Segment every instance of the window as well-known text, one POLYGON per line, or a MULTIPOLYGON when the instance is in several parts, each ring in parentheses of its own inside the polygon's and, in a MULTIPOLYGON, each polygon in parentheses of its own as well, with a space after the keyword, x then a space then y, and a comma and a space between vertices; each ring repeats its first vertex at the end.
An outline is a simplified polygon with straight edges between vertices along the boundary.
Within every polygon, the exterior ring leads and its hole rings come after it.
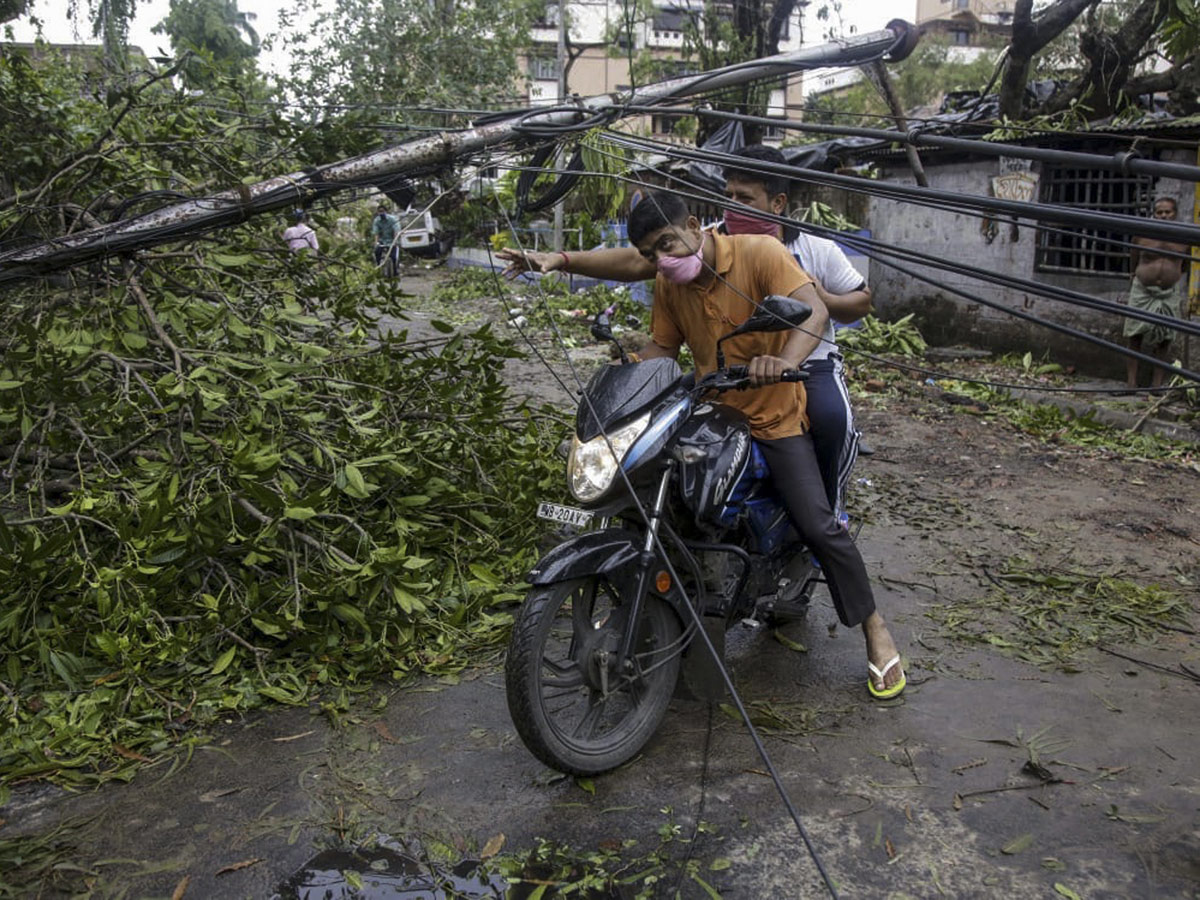
POLYGON ((557 59, 553 57, 545 57, 537 56, 530 59, 530 75, 535 80, 557 80, 559 76, 559 69, 557 59))
POLYGON ((970 31, 963 29, 951 29, 950 34, 951 42, 956 45, 963 46, 969 45, 970 41, 970 31))
POLYGON ((653 26, 656 37, 660 36, 660 32, 667 32, 678 33, 684 30, 687 15, 685 11, 675 8, 666 7, 656 10, 653 20, 653 26))
POLYGON ((959 10, 968 10, 970 6, 970 0, 954 0, 954 9, 959 10))
MULTIPOLYGON (((783 140, 787 135, 788 129, 780 125, 769 125, 764 128, 763 135, 764 140, 779 141, 783 140)), ((780 117, 782 122, 786 122, 785 118, 780 117)))
MULTIPOLYGON (((1153 192, 1153 180, 1147 176, 1127 176, 1100 170, 1060 166, 1045 166, 1042 175, 1042 202, 1106 213, 1143 215, 1149 210, 1153 192)), ((1070 228, 1055 225, 1058 230, 1039 232, 1036 259, 1036 270, 1044 272, 1061 272, 1127 276, 1130 272, 1129 248, 1108 243, 1107 238, 1122 240, 1127 236, 1101 227, 1070 228)))

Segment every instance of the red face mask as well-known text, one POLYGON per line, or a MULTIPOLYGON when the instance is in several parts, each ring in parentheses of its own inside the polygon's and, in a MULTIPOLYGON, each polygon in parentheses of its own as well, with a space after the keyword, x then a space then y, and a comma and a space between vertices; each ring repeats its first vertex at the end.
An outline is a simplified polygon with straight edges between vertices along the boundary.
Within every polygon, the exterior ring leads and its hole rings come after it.
POLYGON ((731 235, 742 234, 752 234, 777 235, 779 227, 778 223, 747 214, 737 210, 727 209, 724 213, 724 222, 727 233, 731 235))

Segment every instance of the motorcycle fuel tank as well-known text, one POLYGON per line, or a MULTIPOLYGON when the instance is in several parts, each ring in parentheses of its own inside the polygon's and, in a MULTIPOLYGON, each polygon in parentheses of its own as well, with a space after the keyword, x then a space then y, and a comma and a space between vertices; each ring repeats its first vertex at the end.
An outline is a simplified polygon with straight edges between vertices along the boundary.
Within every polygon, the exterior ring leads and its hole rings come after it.
POLYGON ((602 431, 644 410, 680 379, 682 372, 676 360, 664 357, 651 359, 635 364, 602 367, 591 380, 585 390, 578 409, 576 421, 576 433, 580 441, 589 441, 600 435, 602 431))
POLYGON ((693 514, 699 524, 718 526, 727 501, 733 489, 741 479, 751 455, 751 438, 749 424, 740 411, 722 404, 702 403, 692 411, 692 416, 676 436, 676 443, 681 447, 693 447, 702 451, 693 461, 680 463, 679 487, 683 503, 693 514))

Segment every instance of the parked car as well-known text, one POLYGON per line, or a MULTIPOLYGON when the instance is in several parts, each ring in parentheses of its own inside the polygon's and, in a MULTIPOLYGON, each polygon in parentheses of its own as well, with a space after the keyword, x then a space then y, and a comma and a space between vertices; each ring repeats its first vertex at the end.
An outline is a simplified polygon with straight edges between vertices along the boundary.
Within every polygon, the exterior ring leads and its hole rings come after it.
POLYGON ((409 208, 397 216, 400 227, 398 245, 402 251, 423 258, 441 258, 447 255, 454 246, 454 236, 452 232, 443 231, 437 218, 428 210, 420 211, 409 208))

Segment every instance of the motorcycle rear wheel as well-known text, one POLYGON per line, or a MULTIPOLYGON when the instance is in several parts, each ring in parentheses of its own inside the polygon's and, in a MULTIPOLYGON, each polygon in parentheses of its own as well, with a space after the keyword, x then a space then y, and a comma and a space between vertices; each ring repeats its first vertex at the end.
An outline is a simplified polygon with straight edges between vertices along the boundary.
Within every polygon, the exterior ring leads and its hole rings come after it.
POLYGON ((508 709, 519 735, 530 752, 548 766, 571 775, 589 776, 611 770, 633 758, 656 732, 672 696, 678 676, 682 646, 680 621, 671 606, 659 596, 647 595, 633 647, 632 670, 619 677, 610 664, 622 634, 627 607, 614 584, 602 575, 545 586, 530 591, 514 623, 505 669, 508 709))

